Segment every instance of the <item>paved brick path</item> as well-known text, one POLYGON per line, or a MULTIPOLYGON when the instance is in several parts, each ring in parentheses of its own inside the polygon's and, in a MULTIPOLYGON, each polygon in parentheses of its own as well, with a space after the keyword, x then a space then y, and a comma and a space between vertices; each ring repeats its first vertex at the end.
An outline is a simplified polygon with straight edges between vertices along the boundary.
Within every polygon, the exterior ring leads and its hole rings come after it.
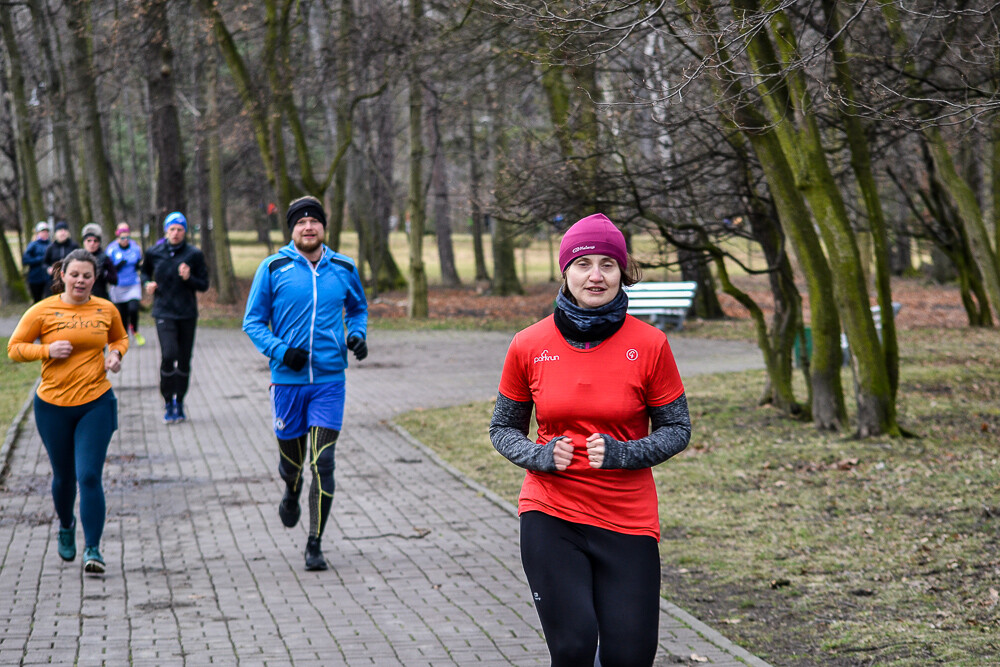
MULTIPOLYGON (((387 421, 401 411, 493 397, 509 335, 486 333, 373 331, 370 359, 349 369, 346 425, 338 445, 335 504, 323 547, 333 569, 317 573, 304 571, 302 555, 308 520, 291 530, 282 527, 275 510, 282 486, 276 472, 276 448, 270 429, 266 363, 240 331, 200 329, 186 424, 164 427, 157 388, 159 355, 153 331, 147 346, 130 350, 122 374, 113 379, 120 409, 120 428, 113 439, 105 472, 108 516, 102 547, 109 569, 104 578, 82 577, 80 560, 64 564, 56 554, 54 513, 48 491, 50 469, 30 413, 8 451, 9 473, 0 491, 0 664, 202 665, 210 663, 250 665, 394 665, 547 664, 547 654, 519 561, 517 523, 510 507, 469 484, 387 421)), ((657 664, 687 663, 693 653, 716 665, 765 664, 669 603, 664 602, 657 664)), ((675 348, 683 374, 760 365, 745 346, 676 339, 675 348)))

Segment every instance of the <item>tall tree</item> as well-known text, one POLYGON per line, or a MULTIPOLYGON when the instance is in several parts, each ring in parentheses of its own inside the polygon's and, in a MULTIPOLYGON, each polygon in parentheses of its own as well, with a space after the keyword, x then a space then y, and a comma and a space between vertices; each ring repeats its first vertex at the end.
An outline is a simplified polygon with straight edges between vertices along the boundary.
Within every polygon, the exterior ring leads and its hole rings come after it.
POLYGON ((43 6, 42 0, 29 0, 34 35, 41 48, 41 52, 45 62, 48 113, 52 116, 52 132, 60 168, 61 182, 64 192, 63 202, 65 209, 65 218, 76 221, 83 220, 78 182, 74 168, 74 155, 70 133, 72 121, 68 111, 68 102, 59 60, 52 44, 52 24, 47 7, 43 6))
POLYGON ((442 284, 448 287, 455 287, 461 284, 455 264, 455 256, 452 235, 448 183, 447 165, 441 128, 441 100, 436 91, 431 97, 431 107, 428 116, 428 127, 430 131, 432 148, 431 163, 431 180, 434 196, 433 214, 442 284))
POLYGON ((423 36, 424 9, 422 0, 409 0, 409 13, 411 24, 411 50, 407 71, 409 106, 409 140, 410 144, 409 167, 409 191, 408 198, 410 263, 408 293, 408 315, 414 319, 426 319, 429 313, 427 276, 423 258, 423 239, 426 215, 426 199, 423 181, 423 163, 425 152, 423 137, 423 84, 421 78, 420 42, 423 36))
MULTIPOLYGON (((993 251, 980 204, 973 189, 957 168, 942 126, 937 121, 940 113, 939 104, 932 103, 933 97, 926 95, 922 87, 925 83, 935 89, 936 79, 931 76, 939 69, 946 69, 941 62, 932 59, 923 72, 918 69, 917 59, 912 56, 914 49, 895 3, 882 0, 880 5, 889 42, 894 49, 892 63, 896 70, 907 74, 909 85, 903 90, 903 96, 912 102, 916 116, 923 121, 920 126, 931 152, 938 175, 955 204, 959 217, 962 222, 994 312, 1000 318, 1000 255, 993 251)), ((961 11, 943 12, 942 40, 947 44, 951 33, 959 29, 958 23, 965 21, 961 11)), ((986 68, 988 77, 995 73, 996 51, 993 43, 991 59, 986 68)), ((975 62, 964 55, 958 65, 975 62)), ((949 112, 946 126, 952 124, 949 112)), ((996 81, 991 81, 992 89, 996 90, 996 81)), ((939 53, 950 49, 934 50, 939 53)), ((978 90, 969 96, 978 95, 978 90)))
POLYGON ((851 164, 867 216, 876 259, 875 283, 881 317, 882 349, 893 403, 898 389, 899 354, 892 297, 888 232, 879 192, 872 166, 872 159, 867 135, 860 118, 860 109, 856 99, 854 82, 855 78, 841 33, 841 24, 837 4, 834 0, 823 0, 823 9, 826 20, 826 37, 829 41, 834 62, 834 78, 840 94, 840 108, 851 159, 851 164))
POLYGON ((486 265, 483 242, 484 220, 481 189, 482 177, 482 161, 476 133, 476 121, 472 104, 466 100, 467 120, 467 145, 469 169, 469 203, 472 228, 472 236, 475 264, 475 281, 486 281, 490 280, 486 265))
POLYGON ((739 29, 746 45, 750 63, 760 82, 757 87, 762 104, 769 119, 774 125, 781 148, 794 168, 795 183, 804 193, 824 241, 825 248, 830 258, 836 303, 851 348, 857 406, 857 433, 862 437, 883 434, 900 435, 892 387, 870 308, 860 255, 841 192, 834 179, 826 155, 815 110, 806 91, 804 74, 793 65, 803 61, 798 48, 797 37, 787 15, 783 11, 764 12, 757 0, 733 0, 732 4, 739 29), (767 24, 777 37, 773 43, 767 24))
POLYGON ((156 183, 156 218, 162 220, 170 211, 181 211, 190 215, 184 179, 184 148, 176 104, 174 66, 174 52, 171 40, 166 0, 151 0, 140 5, 146 80, 151 117, 150 122, 157 178, 156 183))
POLYGON ((214 58, 209 58, 206 64, 206 81, 208 166, 209 188, 210 227, 213 239, 212 247, 217 277, 218 302, 225 304, 232 304, 237 302, 239 295, 230 249, 228 227, 226 219, 222 162, 222 151, 219 133, 220 116, 218 106, 217 74, 218 66, 214 58))
MULTIPOLYGON (((492 250, 494 271, 490 292, 499 296, 522 294, 523 289, 517 274, 514 249, 518 229, 508 218, 506 211, 501 211, 496 207, 491 210, 489 229, 492 239, 492 250)), ((511 132, 506 123, 506 95, 502 87, 496 97, 491 93, 486 97, 490 111, 489 139, 492 155, 496 157, 493 170, 498 190, 503 188, 505 183, 515 180, 517 165, 501 162, 500 157, 506 158, 510 153, 511 132)))
POLYGON ((93 34, 90 17, 91 0, 68 0, 66 4, 67 10, 67 21, 71 36, 71 54, 70 71, 78 89, 80 113, 79 122, 88 162, 84 171, 89 178, 90 189, 96 199, 99 221, 107 236, 112 236, 114 227, 114 210, 109 169, 97 92, 97 84, 92 51, 93 34))
POLYGON ((24 73, 22 67, 21 49, 18 45, 11 7, 6 4, 0 4, 0 32, 2 36, 6 54, 7 80, 13 104, 13 116, 17 150, 20 156, 27 208, 23 213, 23 227, 25 235, 30 235, 32 228, 36 222, 46 217, 42 199, 41 187, 35 150, 35 137, 30 118, 26 93, 24 73))

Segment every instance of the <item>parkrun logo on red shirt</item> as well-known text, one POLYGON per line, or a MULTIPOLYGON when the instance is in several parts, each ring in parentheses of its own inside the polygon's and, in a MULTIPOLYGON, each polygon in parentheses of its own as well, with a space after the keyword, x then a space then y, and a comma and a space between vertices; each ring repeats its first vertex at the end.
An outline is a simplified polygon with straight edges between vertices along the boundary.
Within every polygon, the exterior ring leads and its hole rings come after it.
POLYGON ((542 351, 541 356, 534 356, 533 363, 538 363, 548 361, 558 361, 560 357, 557 355, 549 355, 547 349, 542 351))

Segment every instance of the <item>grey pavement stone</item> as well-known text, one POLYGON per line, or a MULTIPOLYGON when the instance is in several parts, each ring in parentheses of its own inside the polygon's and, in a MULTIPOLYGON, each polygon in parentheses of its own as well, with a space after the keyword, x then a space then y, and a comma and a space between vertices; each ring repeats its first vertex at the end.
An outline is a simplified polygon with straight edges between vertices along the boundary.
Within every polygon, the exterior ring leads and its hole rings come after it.
MULTIPOLYGON (((144 348, 132 348, 113 383, 119 400, 119 429, 111 444, 105 472, 108 516, 102 547, 109 569, 103 578, 82 575, 80 560, 64 564, 55 553, 56 523, 48 490, 50 468, 30 414, 7 452, 10 468, 0 499, 0 664, 52 663, 162 665, 240 664, 245 665, 545 665, 549 659, 519 561, 517 520, 510 507, 463 478, 389 421, 403 411, 493 398, 510 335, 485 332, 371 332, 371 357, 349 369, 345 425, 338 445, 336 497, 323 548, 333 569, 307 573, 302 565, 308 513, 294 530, 281 525, 276 509, 281 487, 269 408, 267 365, 240 331, 200 329, 197 338, 187 423, 165 427, 158 389, 159 352, 154 334, 144 348)), ((695 653, 718 665, 765 664, 676 607, 663 602, 658 665, 695 653)), ((677 338, 672 343, 683 374, 760 367, 760 355, 752 346, 677 338)))

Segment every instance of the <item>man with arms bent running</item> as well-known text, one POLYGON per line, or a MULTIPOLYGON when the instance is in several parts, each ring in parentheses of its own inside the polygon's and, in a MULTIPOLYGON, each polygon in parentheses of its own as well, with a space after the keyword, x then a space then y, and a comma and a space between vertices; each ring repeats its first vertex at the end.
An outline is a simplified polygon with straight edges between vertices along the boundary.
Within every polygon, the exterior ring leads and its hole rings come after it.
POLYGON ((295 527, 301 514, 299 499, 303 484, 302 471, 308 446, 312 480, 309 496, 310 525, 305 554, 306 570, 325 570, 328 566, 319 544, 331 509, 334 490, 334 450, 343 422, 347 353, 350 349, 359 361, 366 357, 367 302, 354 261, 323 245, 327 219, 320 200, 306 196, 290 203, 285 219, 291 230, 292 242, 262 262, 256 273, 247 302, 243 328, 257 349, 270 359, 272 409, 280 456, 278 470, 286 486, 278 511, 284 526, 295 527))

